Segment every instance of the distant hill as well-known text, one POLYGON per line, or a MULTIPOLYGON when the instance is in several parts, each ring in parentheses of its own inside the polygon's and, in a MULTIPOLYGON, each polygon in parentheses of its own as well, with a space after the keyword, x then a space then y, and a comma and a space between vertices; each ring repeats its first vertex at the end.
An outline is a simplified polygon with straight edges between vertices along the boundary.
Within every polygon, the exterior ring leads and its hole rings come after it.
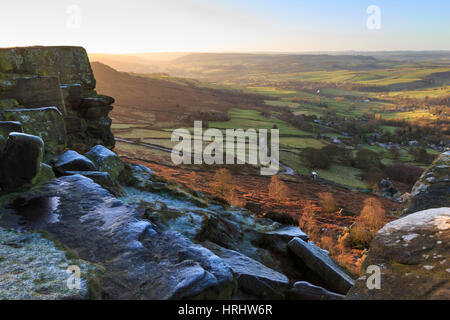
POLYGON ((103 54, 95 53, 89 54, 90 62, 100 62, 109 66, 110 66, 118 71, 124 72, 143 73, 148 73, 159 72, 165 69, 170 61, 181 57, 189 53, 170 52, 166 53, 163 52, 159 53, 146 53, 124 54, 103 54))
POLYGON ((165 121, 174 122, 195 111, 224 111, 237 106, 252 108, 263 103, 264 97, 259 95, 245 94, 238 91, 220 90, 199 87, 194 80, 175 78, 162 75, 137 75, 121 72, 99 62, 91 62, 92 67, 97 83, 97 90, 116 99, 115 107, 111 114, 112 118, 117 122, 142 122, 152 118, 154 122, 165 121))
POLYGON ((217 81, 247 79, 256 74, 273 74, 297 72, 341 70, 370 70, 379 68, 380 61, 370 56, 358 55, 299 54, 263 54, 241 53, 161 53, 157 54, 145 53, 130 55, 90 54, 91 61, 97 61, 111 66, 119 71, 139 73, 146 73, 163 72, 171 75, 211 81, 217 81))
POLYGON ((122 55, 95 54, 89 54, 89 58, 92 63, 99 62, 110 66, 118 71, 124 72, 145 73, 155 72, 151 66, 154 62, 134 56, 122 55))
POLYGON ((409 90, 440 85, 448 83, 447 74, 450 57, 450 52, 446 51, 431 52, 398 51, 400 52, 364 52, 297 54, 263 53, 161 53, 157 54, 145 53, 130 55, 91 55, 91 60, 101 62, 111 66, 119 71, 130 72, 142 74, 159 73, 165 73, 171 76, 182 77, 223 84, 233 84, 242 86, 279 85, 283 81, 308 81, 343 82, 366 86, 365 91, 394 91, 409 90), (370 80, 390 78, 386 83, 370 83, 370 80), (415 77, 412 72, 418 72, 415 77), (322 72, 322 77, 316 77, 322 72))

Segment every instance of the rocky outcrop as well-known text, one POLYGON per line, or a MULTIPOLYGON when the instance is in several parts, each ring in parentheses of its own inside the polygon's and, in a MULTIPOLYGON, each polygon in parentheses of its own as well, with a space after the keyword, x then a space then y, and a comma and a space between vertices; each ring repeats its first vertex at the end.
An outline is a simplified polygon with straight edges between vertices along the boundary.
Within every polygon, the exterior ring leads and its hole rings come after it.
POLYGON ((37 46, 33 47, 22 47, 16 48, 0 49, 0 71, 16 74, 22 74, 48 76, 57 75, 61 83, 66 84, 80 84, 83 88, 90 89, 95 89, 95 81, 86 52, 82 47, 60 46, 47 47, 37 46))
POLYGON ((417 212, 392 222, 383 227, 377 234, 371 244, 369 252, 362 266, 363 273, 370 266, 377 266, 380 271, 380 284, 378 288, 366 284, 372 281, 369 277, 373 274, 364 274, 357 280, 355 286, 348 292, 347 299, 428 299, 450 299, 450 208, 438 208, 417 212))
POLYGON ((405 214, 410 214, 419 211, 427 209, 445 207, 450 207, 450 151, 441 154, 423 174, 413 187, 407 206, 405 210, 405 214))
POLYGON ((24 132, 39 136, 44 140, 46 148, 46 160, 58 154, 67 146, 85 152, 95 145, 101 144, 109 148, 114 147, 114 139, 110 130, 111 120, 108 115, 112 108, 114 100, 108 96, 98 95, 95 91, 95 80, 91 69, 86 51, 80 47, 27 47, 19 48, 0 49, 0 120, 12 120, 21 122, 24 132))
POLYGON ((342 294, 346 294, 350 288, 354 285, 354 281, 349 275, 345 273, 341 267, 330 258, 328 254, 318 247, 313 244, 298 238, 295 238, 289 242, 289 249, 324 281, 328 286, 332 290, 342 294))
POLYGON ((294 279, 300 279, 304 277, 309 277, 309 273, 297 265, 290 256, 287 243, 295 237, 308 238, 298 227, 282 225, 271 220, 257 217, 247 210, 239 209, 228 209, 208 201, 192 194, 178 186, 161 180, 155 175, 137 166, 136 176, 125 190, 128 195, 120 199, 135 207, 144 217, 163 230, 170 230, 179 232, 194 242, 202 243, 208 241, 230 250, 236 251, 276 271, 294 279))
MULTIPOLYGON (((166 180, 142 165, 124 163, 111 149, 114 145, 109 114, 115 99, 95 93, 95 82, 85 50, 77 47, 0 48, 0 298, 60 299, 73 298, 138 299, 187 299, 194 298, 217 299, 257 299, 340 300, 353 284, 353 280, 329 257, 328 252, 315 246, 293 218, 282 213, 270 212, 262 218, 253 214, 260 212, 260 205, 248 202, 246 209, 232 207, 224 201, 213 201, 181 184, 166 180), (82 270, 82 289, 74 292, 65 286, 67 265, 78 265, 82 270)), ((390 297, 425 281, 416 294, 432 298, 448 297, 448 211, 440 208, 438 213, 428 212, 382 231, 374 241, 366 263, 381 263, 388 285, 379 297, 390 297)), ((440 206, 448 200, 448 153, 441 156, 423 178, 427 181, 416 187, 411 206, 440 206)), ((360 278, 348 298, 371 298, 372 292, 365 292, 360 278)))
POLYGON ((236 287, 231 270, 226 263, 207 249, 192 242, 178 232, 160 230, 150 222, 143 220, 136 211, 111 195, 90 179, 79 175, 74 175, 55 179, 10 199, 5 205, 6 209, 0 217, 0 224, 9 227, 36 225, 39 218, 47 221, 39 225, 49 236, 73 251, 82 259, 101 265, 105 269, 101 283, 102 297, 112 299, 178 299, 199 297, 204 298, 230 298, 234 295, 236 287), (40 212, 35 203, 40 199, 50 197, 57 198, 58 205, 50 208, 55 219, 47 220, 50 212, 40 212), (29 221, 22 215, 18 216, 17 211, 19 203, 21 212, 27 211, 27 206, 33 206, 33 220, 29 221))

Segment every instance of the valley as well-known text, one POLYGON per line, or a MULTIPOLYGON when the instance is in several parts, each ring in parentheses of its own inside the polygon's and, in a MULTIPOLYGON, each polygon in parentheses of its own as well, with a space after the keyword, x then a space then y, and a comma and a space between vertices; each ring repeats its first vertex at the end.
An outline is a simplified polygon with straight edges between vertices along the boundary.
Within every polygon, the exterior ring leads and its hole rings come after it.
MULTIPOLYGON (((149 58, 120 57, 91 56, 93 69, 99 90, 116 98, 115 108, 111 114, 113 121, 112 129, 116 138, 116 150, 122 157, 145 165, 166 178, 182 183, 211 197, 224 196, 214 190, 215 173, 222 166, 192 165, 173 166, 169 151, 178 143, 171 141, 171 132, 177 128, 188 128, 192 133, 194 120, 202 120, 205 128, 218 128, 224 135, 226 129, 280 129, 280 174, 289 191, 281 204, 270 198, 270 178, 259 176, 255 166, 224 166, 232 173, 233 195, 226 197, 228 202, 241 207, 256 203, 259 217, 273 210, 300 220, 307 206, 313 211, 319 232, 313 238, 316 242, 332 251, 337 241, 353 223, 363 208, 364 200, 375 197, 380 200, 388 222, 401 215, 405 200, 414 183, 431 161, 450 146, 449 117, 450 77, 450 64, 448 55, 432 63, 427 56, 407 61, 390 60, 390 54, 379 59, 367 56, 208 54, 181 54, 175 58, 169 55, 166 60, 156 63, 149 58), (335 211, 328 212, 322 208, 318 196, 322 193, 332 193, 335 211), (391 181, 398 195, 385 195, 378 184, 384 179, 391 181), (142 63, 141 68, 129 65, 131 61, 142 63), (113 63, 122 73, 102 63, 113 63), (317 172, 319 181, 311 178, 312 171, 317 172)), ((357 274, 364 250, 347 248, 333 255, 345 267, 357 274)), ((247 155, 250 146, 246 141, 247 155)))

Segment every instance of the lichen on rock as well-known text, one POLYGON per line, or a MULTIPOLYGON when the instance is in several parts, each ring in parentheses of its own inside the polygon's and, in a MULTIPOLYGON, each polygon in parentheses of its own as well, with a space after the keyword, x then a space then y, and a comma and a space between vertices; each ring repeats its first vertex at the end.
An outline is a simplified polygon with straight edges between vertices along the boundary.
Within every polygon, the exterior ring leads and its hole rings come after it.
MULTIPOLYGON (((111 120, 108 115, 111 110, 114 99, 104 95, 99 95, 95 90, 95 80, 86 51, 81 47, 36 47, 7 48, 0 50, 0 120, 16 109, 31 109, 51 107, 56 107, 61 113, 63 122, 68 129, 64 128, 64 143, 70 148, 77 147, 78 151, 85 152, 95 145, 101 144, 109 148, 114 148, 114 138, 110 130, 111 120)), ((24 132, 41 136, 33 131, 24 124, 24 132)), ((48 154, 55 155, 62 150, 55 151, 48 145, 48 154)), ((46 140, 46 144, 51 144, 46 140)))
POLYGON ((363 264, 361 269, 363 273, 354 286, 347 295, 347 299, 446 299, 450 298, 450 208, 438 208, 417 212, 392 222, 383 227, 377 234, 371 244, 368 255, 363 264), (380 277, 380 288, 369 289, 367 285, 368 275, 364 273, 370 265, 379 267, 381 272, 380 277))

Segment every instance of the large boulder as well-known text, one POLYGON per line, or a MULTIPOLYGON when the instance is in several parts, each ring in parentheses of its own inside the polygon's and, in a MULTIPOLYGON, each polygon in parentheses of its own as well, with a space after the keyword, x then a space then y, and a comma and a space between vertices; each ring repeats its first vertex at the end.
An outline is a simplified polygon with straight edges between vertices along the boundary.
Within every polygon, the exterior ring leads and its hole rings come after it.
POLYGON ((387 224, 379 231, 371 243, 368 255, 362 266, 363 275, 356 281, 355 286, 348 292, 347 299, 393 299, 397 300, 404 299, 428 299, 432 300, 439 299, 449 300, 450 294, 450 208, 437 208, 417 212, 387 224), (372 274, 364 274, 369 266, 377 266, 380 270, 380 288, 367 287, 368 278, 372 274))
POLYGON ((285 297, 285 293, 289 287, 289 279, 284 275, 267 267, 260 263, 236 251, 226 249, 210 242, 205 242, 201 244, 210 250, 218 256, 226 263, 230 266, 238 282, 238 288, 251 297, 262 299, 282 299, 285 297))
MULTIPOLYGON (((79 256, 83 260, 102 265, 104 269, 103 277, 99 284, 102 297, 108 299, 176 299, 203 298, 230 299, 235 295, 236 286, 231 269, 224 261, 207 249, 194 243, 177 232, 160 230, 151 223, 141 219, 138 212, 113 196, 90 179, 79 175, 72 175, 52 180, 10 199, 5 205, 0 216, 0 224, 14 228, 21 211, 26 211, 28 206, 33 207, 34 221, 48 213, 37 210, 34 206, 38 199, 53 197, 58 198, 58 205, 53 208, 53 212, 58 218, 41 225, 51 239, 56 240, 79 256), (20 210, 14 205, 20 202, 20 210)), ((21 225, 27 227, 27 220, 22 220, 21 225)))
POLYGON ((4 116, 6 120, 20 122, 25 133, 41 137, 45 144, 45 151, 46 153, 45 158, 47 159, 60 153, 66 148, 66 142, 67 138, 66 134, 64 118, 60 111, 55 107, 43 107, 45 108, 22 109, 12 109, 4 111, 4 116))
POLYGON ((423 174, 413 187, 407 206, 405 210, 405 215, 427 209, 445 207, 450 207, 450 151, 441 154, 423 174))
MULTIPOLYGON (((24 47, 22 48, 14 48, 0 49, 0 75, 2 79, 0 83, 0 114, 3 110, 30 109, 48 107, 53 107, 59 110, 65 121, 67 136, 66 142, 68 147, 83 152, 88 151, 91 147, 100 144, 113 149, 115 142, 111 130, 111 120, 108 115, 111 110, 114 99, 110 97, 98 94, 95 90, 95 81, 86 51, 80 47, 24 47)), ((33 120, 34 115, 30 114, 29 120, 33 120)), ((46 148, 50 148, 49 144, 46 140, 46 148)), ((37 133, 29 132, 36 135, 37 133)))
POLYGON ((103 188, 107 190, 115 196, 118 197, 125 195, 125 192, 117 181, 112 179, 108 172, 92 171, 65 171, 64 174, 67 175, 74 175, 79 174, 91 179, 96 183, 103 187, 103 188))
POLYGON ((40 171, 40 164, 43 158, 44 148, 44 144, 41 138, 21 133, 14 132, 10 133, 0 157, 0 185, 3 190, 10 191, 14 191, 19 189, 24 186, 30 185, 34 182, 40 171))
POLYGON ((65 174, 66 171, 95 171, 96 169, 95 164, 90 160, 86 157, 72 150, 68 150, 60 156, 54 164, 54 169, 61 174, 65 174))
POLYGON ((99 171, 107 172, 114 181, 117 181, 124 168, 124 164, 120 158, 117 154, 101 145, 97 145, 84 155, 88 158, 94 163, 99 171))
POLYGON ((311 243, 298 238, 295 238, 290 241, 288 245, 290 250, 307 266, 322 279, 328 289, 341 294, 346 294, 350 288, 354 285, 353 279, 336 263, 323 250, 311 243))

